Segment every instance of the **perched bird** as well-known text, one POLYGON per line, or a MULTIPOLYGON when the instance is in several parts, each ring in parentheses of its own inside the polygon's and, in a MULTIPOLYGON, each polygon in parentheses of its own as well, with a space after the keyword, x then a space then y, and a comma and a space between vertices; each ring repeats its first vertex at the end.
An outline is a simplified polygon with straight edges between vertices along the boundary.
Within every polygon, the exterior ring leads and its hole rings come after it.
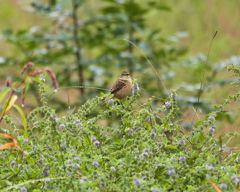
MULTIPOLYGON (((114 95, 113 98, 116 98, 120 100, 124 99, 125 97, 131 93, 132 85, 132 81, 130 75, 128 71, 123 71, 121 75, 117 80, 112 87, 109 92, 114 95)), ((100 106, 104 104, 107 100, 107 97, 104 102, 100 104, 100 106)))

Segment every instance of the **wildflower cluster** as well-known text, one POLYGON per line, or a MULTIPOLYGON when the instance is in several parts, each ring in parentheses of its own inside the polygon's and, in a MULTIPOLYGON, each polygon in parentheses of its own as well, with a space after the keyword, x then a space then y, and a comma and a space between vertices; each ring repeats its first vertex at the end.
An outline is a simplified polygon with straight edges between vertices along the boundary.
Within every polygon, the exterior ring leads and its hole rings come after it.
MULTIPOLYGON (((118 105, 116 101, 112 99, 106 104, 106 110, 97 107, 108 95, 104 95, 87 101, 77 112, 65 117, 58 116, 55 110, 48 107, 43 83, 43 76, 40 76, 40 91, 44 101, 44 106, 34 109, 27 117, 27 134, 23 135, 19 132, 17 136, 17 141, 24 153, 23 161, 16 150, 9 150, 6 158, 0 159, 0 175, 2 179, 0 183, 0 189, 19 191, 39 191, 43 189, 47 191, 68 191, 69 189, 77 191, 168 191, 197 191, 202 190, 209 191, 213 190, 209 180, 223 190, 232 191, 239 186, 238 157, 239 152, 232 151, 231 155, 227 155, 227 145, 223 142, 230 137, 238 137, 239 133, 230 133, 220 138, 215 138, 213 134, 217 132, 216 119, 218 113, 214 112, 207 115, 205 119, 195 123, 195 129, 188 134, 184 134, 184 128, 177 120, 177 113, 179 109, 177 105, 177 94, 175 90, 171 90, 170 97, 154 110, 150 107, 153 101, 150 97, 145 104, 136 105, 139 94, 139 87, 135 80, 133 84, 133 94, 122 105, 118 105), (119 126, 109 127, 100 126, 97 121, 107 119, 113 115, 120 120, 119 126), (98 108, 99 113, 90 119, 88 114, 98 108), (109 103, 117 104, 113 108, 109 103), (41 119, 37 114, 42 114, 41 119)), ((16 128, 10 116, 5 116, 4 120, 8 123, 12 123, 11 135, 16 128)))

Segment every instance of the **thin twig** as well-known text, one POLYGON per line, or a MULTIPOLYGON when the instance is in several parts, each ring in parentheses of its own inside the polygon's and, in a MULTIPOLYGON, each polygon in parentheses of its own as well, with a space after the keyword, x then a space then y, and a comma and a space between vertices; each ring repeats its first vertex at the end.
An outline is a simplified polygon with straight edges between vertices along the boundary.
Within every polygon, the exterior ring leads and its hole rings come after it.
POLYGON ((148 59, 142 51, 132 42, 129 40, 125 39, 123 40, 127 41, 132 44, 138 49, 148 62, 151 66, 160 80, 165 89, 169 96, 169 93, 164 84, 161 78, 158 74, 156 70, 148 59))
POLYGON ((10 112, 20 123, 24 128, 24 125, 23 124, 17 116, 9 110, 9 114, 10 112))

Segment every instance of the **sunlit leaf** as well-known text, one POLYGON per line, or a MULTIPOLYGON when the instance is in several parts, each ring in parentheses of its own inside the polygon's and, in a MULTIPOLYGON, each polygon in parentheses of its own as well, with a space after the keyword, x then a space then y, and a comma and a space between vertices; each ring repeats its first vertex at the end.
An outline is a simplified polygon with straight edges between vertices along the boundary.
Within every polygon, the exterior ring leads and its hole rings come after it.
MULTIPOLYGON (((17 99, 19 97, 17 95, 13 95, 8 105, 9 106, 6 106, 5 112, 7 112, 13 105, 17 99)), ((4 113, 4 108, 3 111, 4 113)), ((8 101, 7 100, 7 102, 8 102, 8 101)))
POLYGON ((2 101, 10 89, 8 87, 6 90, 5 88, 2 92, 1 90, 0 97, 0 103, 2 101))
POLYGON ((85 145, 88 145, 89 143, 89 142, 88 138, 84 138, 83 140, 85 145))
POLYGON ((179 149, 175 146, 170 145, 166 145, 166 149, 167 148, 178 150, 179 149))
POLYGON ((25 135, 27 135, 27 125, 25 116, 23 110, 21 109, 22 108, 17 105, 13 105, 14 108, 18 111, 22 118, 23 123, 25 131, 25 135))

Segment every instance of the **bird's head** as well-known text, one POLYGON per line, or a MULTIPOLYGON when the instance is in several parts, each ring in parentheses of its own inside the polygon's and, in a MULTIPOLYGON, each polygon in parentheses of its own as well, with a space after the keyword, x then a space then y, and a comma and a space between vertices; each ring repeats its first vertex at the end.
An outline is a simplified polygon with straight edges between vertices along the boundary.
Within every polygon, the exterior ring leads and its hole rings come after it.
POLYGON ((127 71, 123 71, 121 75, 121 78, 124 79, 130 79, 131 78, 129 72, 127 71))

